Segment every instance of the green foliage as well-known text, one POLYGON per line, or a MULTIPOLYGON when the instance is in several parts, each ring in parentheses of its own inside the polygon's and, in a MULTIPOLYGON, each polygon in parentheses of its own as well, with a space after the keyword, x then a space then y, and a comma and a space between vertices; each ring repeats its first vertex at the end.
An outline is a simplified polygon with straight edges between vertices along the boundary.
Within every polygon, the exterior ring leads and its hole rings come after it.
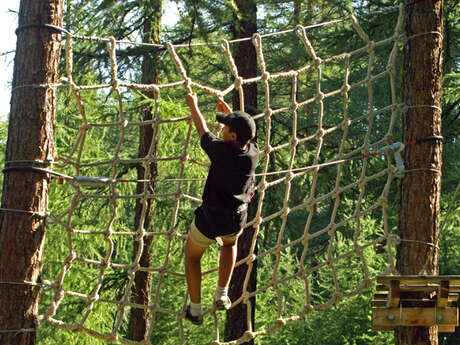
MULTIPOLYGON (((446 195, 443 199, 441 217, 441 237, 439 243, 440 250, 439 267, 439 271, 441 275, 458 275, 460 267, 460 259, 458 254, 460 249, 460 189, 455 196, 454 192, 444 194, 446 195)), ((440 344, 452 345, 457 344, 460 340, 460 332, 456 329, 455 333, 442 334, 442 339, 440 335, 440 344)), ((457 189, 459 182, 457 178, 457 189)), ((457 300, 456 306, 458 307, 459 305, 457 300)))
MULTIPOLYGON (((459 32, 458 19, 460 11, 455 1, 446 1, 444 8, 444 25, 445 39, 443 43, 444 71, 442 88, 443 92, 442 106, 443 110, 442 116, 443 120, 442 133, 444 140, 443 151, 441 229, 439 266, 440 274, 457 275, 460 270, 460 261, 458 256, 460 239, 460 197, 459 193, 460 159, 459 141, 460 135, 460 97, 459 32)), ((443 345, 452 345, 460 343, 460 333, 457 327, 456 333, 446 333, 439 336, 439 343, 443 345)))
POLYGON ((331 246, 333 259, 347 252, 354 253, 334 263, 334 269, 338 283, 337 288, 341 294, 346 295, 359 288, 364 276, 363 258, 366 263, 366 268, 369 276, 373 276, 385 269, 388 262, 379 245, 369 247, 362 251, 362 259, 354 250, 353 239, 357 238, 360 243, 365 243, 370 238, 375 237, 375 229, 382 227, 376 223, 375 217, 368 216, 361 219, 360 233, 355 237, 348 235, 344 232, 337 232, 333 239, 326 235, 324 239, 325 243, 324 248, 311 255, 303 265, 307 273, 305 280, 300 278, 301 274, 296 276, 302 264, 293 247, 289 247, 281 252, 279 257, 273 254, 264 256, 259 263, 258 276, 258 287, 270 282, 274 271, 279 281, 290 276, 297 277, 279 284, 279 291, 272 287, 257 295, 256 327, 263 329, 269 328, 278 318, 278 310, 281 310, 281 316, 287 318, 302 311, 303 306, 306 302, 305 297, 305 287, 309 289, 312 299, 308 302, 320 310, 308 313, 301 321, 290 323, 272 335, 257 340, 255 344, 297 344, 300 338, 304 344, 388 344, 392 338, 392 333, 375 333, 370 330, 370 301, 375 291, 371 290, 366 290, 352 297, 348 297, 328 308, 321 307, 329 303, 335 290, 333 271, 325 264, 328 259, 327 254, 327 247, 331 246))

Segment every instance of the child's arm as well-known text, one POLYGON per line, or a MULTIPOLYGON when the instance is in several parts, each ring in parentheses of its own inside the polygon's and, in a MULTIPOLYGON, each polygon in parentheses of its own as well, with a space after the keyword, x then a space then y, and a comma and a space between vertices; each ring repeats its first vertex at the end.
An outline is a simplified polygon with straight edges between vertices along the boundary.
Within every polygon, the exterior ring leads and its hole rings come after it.
POLYGON ((198 107, 198 103, 196 94, 194 93, 188 93, 186 96, 186 102, 190 109, 192 114, 192 118, 199 135, 201 139, 201 137, 204 133, 209 132, 206 122, 198 107))

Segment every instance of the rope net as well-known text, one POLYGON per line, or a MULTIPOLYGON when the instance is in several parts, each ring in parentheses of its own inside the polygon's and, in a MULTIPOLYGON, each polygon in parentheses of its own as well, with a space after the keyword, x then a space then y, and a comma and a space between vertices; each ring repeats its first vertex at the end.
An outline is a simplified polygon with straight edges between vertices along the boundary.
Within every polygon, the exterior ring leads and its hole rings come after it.
MULTIPOLYGON (((346 23, 331 22, 324 25, 349 25, 362 42, 359 48, 328 57, 321 57, 321 43, 311 39, 312 28, 298 26, 295 30, 269 35, 255 35, 252 40, 257 52, 259 75, 246 80, 240 76, 231 52, 232 41, 223 40, 221 45, 194 45, 185 48, 212 51, 223 49, 223 53, 216 52, 215 59, 226 58, 228 69, 223 74, 228 82, 226 88, 215 88, 216 77, 210 74, 201 83, 188 70, 187 52, 184 47, 168 44, 162 58, 169 71, 179 71, 179 78, 156 84, 141 84, 119 79, 117 46, 128 44, 111 38, 83 37, 66 33, 66 74, 59 88, 60 97, 69 97, 66 107, 58 110, 56 137, 59 157, 53 165, 67 183, 52 185, 52 192, 60 198, 50 207, 43 274, 45 287, 41 299, 40 320, 73 332, 85 332, 98 339, 125 344, 148 344, 151 337, 164 338, 164 343, 185 344, 189 332, 197 331, 186 323, 182 311, 188 302, 183 260, 184 241, 195 209, 199 204, 208 165, 185 107, 184 92, 198 92, 201 109, 210 122, 214 122, 216 96, 223 97, 236 90, 244 108, 244 85, 256 84, 263 93, 264 107, 255 115, 261 152, 256 192, 247 226, 255 228, 249 254, 236 264, 249 266, 241 296, 232 305, 245 303, 248 315, 252 313, 249 298, 257 296, 256 308, 272 321, 261 329, 248 323, 246 332, 238 339, 227 342, 222 341, 225 313, 207 309, 200 332, 208 332, 214 344, 238 344, 273 332, 287 323, 301 319, 314 310, 326 309, 343 298, 355 295, 370 287, 378 274, 395 272, 394 247, 398 239, 392 232, 388 203, 392 198, 393 181, 402 171, 398 153, 403 145, 394 140, 395 124, 405 107, 397 101, 395 65, 401 38, 402 9, 392 36, 377 42, 372 42, 353 15, 346 23), (107 83, 95 85, 83 80, 73 80, 74 41, 106 44, 111 76, 107 83), (132 308, 149 310, 149 324, 146 338, 138 343, 126 338, 127 321, 132 308), (293 62, 265 61, 266 51, 277 49, 276 39, 291 39, 293 46, 303 45, 305 54, 293 62), (150 272, 152 276, 151 303, 147 307, 131 301, 136 271, 150 272), (133 95, 153 95, 140 103, 152 104, 152 120, 139 120, 133 107, 133 95), (152 129, 154 138, 145 157, 135 156, 140 131, 147 127, 152 129), (256 265, 273 273, 258 276, 256 292, 248 288, 249 274, 256 265), (144 267, 140 261, 145 241, 150 243, 153 267, 144 267), (384 272, 367 260, 370 253, 377 253, 386 266, 384 272), (343 75, 342 85, 327 83, 331 73, 343 75), (135 228, 133 218, 137 200, 143 208, 135 228), (334 287, 327 295, 320 291, 319 280, 334 287), (377 60, 375 51, 388 51, 386 62, 377 60), (145 167, 143 180, 137 180, 135 166, 145 167), (363 102, 360 113, 351 113, 349 109, 358 102, 363 102), (145 227, 149 201, 153 203, 149 225, 145 227), (58 262, 47 262, 50 250, 59 257, 58 262), (277 94, 289 84, 290 95, 277 94), (156 171, 148 168, 156 163, 156 171)), ((202 304, 209 306, 217 279, 218 247, 213 245, 204 256, 202 304)))

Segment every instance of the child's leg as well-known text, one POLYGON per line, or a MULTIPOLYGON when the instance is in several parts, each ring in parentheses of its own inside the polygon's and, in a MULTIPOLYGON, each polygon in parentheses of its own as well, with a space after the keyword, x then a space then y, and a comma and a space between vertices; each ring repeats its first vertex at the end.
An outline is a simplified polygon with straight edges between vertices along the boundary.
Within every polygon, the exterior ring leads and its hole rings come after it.
POLYGON ((206 248, 195 244, 193 240, 189 237, 187 240, 185 250, 185 270, 190 298, 193 303, 201 303, 201 264, 200 260, 206 248))
POLYGON ((232 303, 228 295, 228 286, 235 266, 237 251, 237 236, 233 238, 228 238, 222 237, 223 244, 220 250, 219 277, 218 284, 214 296, 214 301, 215 305, 218 310, 227 310, 231 308, 232 303))
POLYGON ((233 272, 236 260, 237 250, 237 237, 233 240, 226 239, 225 237, 222 237, 223 244, 220 250, 219 274, 218 285, 221 287, 227 287, 230 282, 231 276, 233 272))

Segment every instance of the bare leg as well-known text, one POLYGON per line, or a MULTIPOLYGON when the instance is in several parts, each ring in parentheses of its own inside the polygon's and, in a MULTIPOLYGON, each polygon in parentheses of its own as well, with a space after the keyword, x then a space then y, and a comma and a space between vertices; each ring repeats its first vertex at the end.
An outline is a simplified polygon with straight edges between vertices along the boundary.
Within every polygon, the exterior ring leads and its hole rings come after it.
POLYGON ((206 248, 200 246, 196 244, 188 237, 186 244, 185 251, 185 270, 190 298, 193 303, 201 303, 201 258, 206 248))
POLYGON ((237 239, 234 241, 229 241, 223 238, 223 245, 220 250, 219 274, 218 285, 222 287, 228 286, 235 266, 237 251, 237 239))

